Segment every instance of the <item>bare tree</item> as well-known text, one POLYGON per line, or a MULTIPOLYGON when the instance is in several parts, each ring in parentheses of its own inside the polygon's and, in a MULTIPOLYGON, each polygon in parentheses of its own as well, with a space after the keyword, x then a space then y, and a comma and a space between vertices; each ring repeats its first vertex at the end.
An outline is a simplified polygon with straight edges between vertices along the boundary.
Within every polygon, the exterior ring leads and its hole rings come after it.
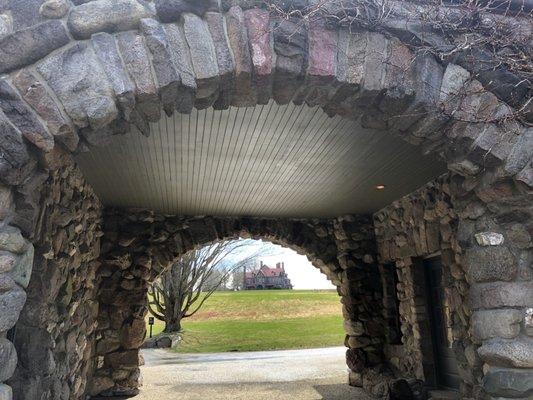
POLYGON ((187 253, 179 259, 153 283, 149 290, 149 310, 154 317, 165 322, 164 332, 179 332, 182 328, 181 324, 183 319, 190 317, 199 311, 209 297, 223 285, 227 284, 229 278, 233 271, 240 269, 252 259, 259 257, 273 254, 275 246, 268 244, 258 245, 257 241, 241 239, 219 242, 187 253))

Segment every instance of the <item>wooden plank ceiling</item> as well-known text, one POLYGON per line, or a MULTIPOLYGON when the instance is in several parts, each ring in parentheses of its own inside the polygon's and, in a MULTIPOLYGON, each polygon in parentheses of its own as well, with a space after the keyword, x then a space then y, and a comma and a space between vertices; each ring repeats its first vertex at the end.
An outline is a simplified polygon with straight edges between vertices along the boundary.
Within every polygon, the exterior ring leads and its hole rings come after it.
POLYGON ((222 215, 288 217, 321 217, 373 212, 419 187, 445 171, 445 166, 434 158, 422 156, 417 148, 385 133, 361 128, 357 123, 339 117, 329 118, 320 108, 294 105, 279 106, 272 102, 267 105, 218 111, 211 109, 196 111, 189 115, 176 114, 152 125, 152 135, 147 138, 134 131, 124 136, 116 136, 110 145, 79 155, 78 161, 87 178, 106 205, 148 208, 168 213, 187 215, 222 215), (385 185, 385 189, 377 190, 376 185, 385 185))

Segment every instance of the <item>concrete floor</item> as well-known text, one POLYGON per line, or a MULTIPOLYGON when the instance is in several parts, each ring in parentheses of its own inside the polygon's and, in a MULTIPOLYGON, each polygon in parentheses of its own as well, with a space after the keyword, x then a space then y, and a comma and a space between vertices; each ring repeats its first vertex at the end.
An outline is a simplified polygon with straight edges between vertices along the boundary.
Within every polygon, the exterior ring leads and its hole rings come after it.
POLYGON ((311 400, 365 400, 369 399, 361 390, 350 387, 346 383, 347 375, 344 357, 345 348, 337 348, 259 352, 203 354, 177 354, 162 350, 143 350, 146 363, 142 368, 144 384, 140 394, 134 400, 198 400, 202 399, 225 400, 231 399, 254 400, 296 400, 300 399, 311 400))

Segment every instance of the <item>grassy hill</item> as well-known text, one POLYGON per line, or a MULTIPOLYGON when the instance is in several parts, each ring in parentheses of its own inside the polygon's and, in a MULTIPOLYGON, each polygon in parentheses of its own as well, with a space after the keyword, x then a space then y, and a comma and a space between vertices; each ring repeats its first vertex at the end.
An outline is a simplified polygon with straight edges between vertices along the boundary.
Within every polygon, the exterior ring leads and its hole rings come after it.
MULTIPOLYGON (((340 299, 335 291, 314 291, 266 290, 262 291, 216 292, 205 304, 203 308, 194 316, 183 321, 183 342, 174 350, 180 352, 206 352, 249 351, 321 347, 342 345, 344 338, 340 299)), ((154 334, 161 332, 164 324, 157 321, 154 327, 154 334)))

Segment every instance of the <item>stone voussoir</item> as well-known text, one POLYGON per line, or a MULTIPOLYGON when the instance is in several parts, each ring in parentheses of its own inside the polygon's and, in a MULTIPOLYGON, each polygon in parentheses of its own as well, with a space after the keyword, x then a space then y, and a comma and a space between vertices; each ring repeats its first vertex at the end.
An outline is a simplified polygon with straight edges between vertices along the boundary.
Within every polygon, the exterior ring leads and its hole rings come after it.
POLYGON ((77 39, 88 39, 93 34, 100 32, 111 32, 124 31, 138 28, 141 19, 153 17, 155 12, 144 2, 133 0, 96 0, 74 7, 69 14, 68 21, 69 28, 73 36, 77 39))
POLYGON ((106 77, 105 71, 97 59, 93 49, 86 43, 80 42, 49 58, 38 64, 37 69, 62 103, 67 113, 75 124, 81 128, 89 127, 94 130, 101 129, 115 120, 118 115, 113 90, 106 77))
POLYGON ((28 69, 23 69, 16 73, 12 78, 14 84, 17 88, 23 99, 27 102, 46 124, 53 137, 66 146, 71 151, 75 151, 79 142, 79 138, 71 120, 63 113, 62 108, 49 93, 45 87, 45 85, 33 72, 28 69))
POLYGON ((114 36, 107 33, 103 32, 92 35, 91 40, 95 53, 106 73, 108 79, 112 86, 122 113, 125 119, 129 120, 135 106, 135 87, 131 79, 128 75, 125 67, 121 59, 114 36))
POLYGON ((199 16, 203 16, 208 11, 219 11, 218 2, 215 0, 197 0, 193 1, 181 0, 156 0, 155 4, 157 15, 161 21, 166 23, 177 21, 184 13, 192 13, 199 16))
POLYGON ((178 104, 178 90, 181 80, 178 72, 176 69, 172 59, 168 42, 165 31, 160 23, 152 18, 141 19, 140 26, 141 32, 144 34, 147 46, 152 55, 152 63, 158 86, 158 90, 164 111, 168 116, 172 115, 178 104))
POLYGON ((216 109, 227 109, 230 105, 233 87, 233 81, 235 73, 235 60, 228 40, 226 25, 226 21, 224 17, 221 13, 207 12, 205 16, 215 48, 220 78, 220 90, 219 97, 213 106, 216 109))
POLYGON ((183 27, 186 39, 190 49, 192 65, 194 69, 197 87, 197 98, 201 99, 210 97, 217 94, 220 79, 216 54, 214 44, 206 21, 194 14, 188 13, 183 15, 183 27))
POLYGON ((160 103, 156 85, 152 72, 152 68, 150 60, 150 56, 144 42, 144 38, 140 35, 133 32, 122 32, 116 35, 119 50, 128 72, 136 87, 136 97, 139 110, 149 122, 157 122, 160 118, 161 113, 160 108, 160 103))
POLYGON ((258 98, 257 100, 259 104, 267 104, 271 97, 272 83, 274 63, 274 57, 272 45, 272 33, 270 27, 270 14, 267 10, 255 9, 244 10, 245 23, 250 47, 252 66, 253 64, 253 76, 254 86, 257 91, 258 98))
POLYGON ((42 151, 48 152, 52 150, 54 146, 54 139, 52 135, 44 125, 40 121, 34 111, 27 106, 18 93, 15 88, 12 87, 10 83, 5 80, 0 80, 0 107, 4 113, 19 130, 26 139, 42 151))
POLYGON ((0 73, 8 72, 17 68, 23 67, 39 60, 47 55, 54 50, 59 48, 69 43, 70 39, 67 31, 63 24, 59 21, 48 21, 41 24, 30 27, 13 33, 0 40, 0 73))
POLYGON ((257 95, 252 83, 253 67, 247 30, 243 10, 238 6, 231 7, 226 15, 228 38, 234 57, 235 65, 235 77, 234 92, 232 95, 232 105, 237 106, 249 106, 257 104, 257 95))

